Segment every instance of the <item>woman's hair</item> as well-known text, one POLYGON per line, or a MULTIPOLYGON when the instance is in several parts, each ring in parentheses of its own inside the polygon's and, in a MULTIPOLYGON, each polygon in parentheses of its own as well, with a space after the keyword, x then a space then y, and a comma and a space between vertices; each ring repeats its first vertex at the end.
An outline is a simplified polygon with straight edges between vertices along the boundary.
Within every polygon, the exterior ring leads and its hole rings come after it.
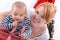
POLYGON ((36 9, 37 9, 42 6, 44 7, 44 10, 43 15, 46 21, 47 22, 51 21, 49 20, 51 19, 55 16, 52 15, 55 15, 56 11, 56 7, 51 3, 49 2, 46 2, 42 3, 39 5, 38 6, 36 9))

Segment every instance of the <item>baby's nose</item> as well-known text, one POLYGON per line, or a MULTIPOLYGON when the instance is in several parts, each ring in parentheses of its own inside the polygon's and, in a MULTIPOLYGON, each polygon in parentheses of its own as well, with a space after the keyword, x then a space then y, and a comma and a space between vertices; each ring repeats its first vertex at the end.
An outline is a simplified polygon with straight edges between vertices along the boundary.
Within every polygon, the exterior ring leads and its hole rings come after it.
POLYGON ((20 16, 17 16, 18 19, 20 16))

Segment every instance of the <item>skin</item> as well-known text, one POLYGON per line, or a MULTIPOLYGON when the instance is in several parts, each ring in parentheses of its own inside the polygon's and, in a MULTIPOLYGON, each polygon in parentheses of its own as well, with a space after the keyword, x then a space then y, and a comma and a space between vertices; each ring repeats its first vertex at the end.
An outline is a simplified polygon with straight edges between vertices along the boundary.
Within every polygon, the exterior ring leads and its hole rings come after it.
POLYGON ((27 15, 26 14, 24 7, 23 9, 18 9, 15 5, 12 9, 11 13, 12 17, 13 21, 14 19, 13 26, 16 27, 17 25, 17 23, 23 20, 25 19, 23 18, 27 15))
POLYGON ((13 20, 18 21, 18 22, 23 20, 26 15, 26 13, 25 8, 19 9, 16 7, 14 7, 11 12, 12 18, 13 20))
POLYGON ((34 13, 31 17, 31 21, 32 29, 32 33, 30 37, 31 38, 33 38, 39 34, 46 30, 46 28, 44 24, 45 24, 45 20, 43 16, 44 7, 42 6, 40 7, 37 9, 36 9, 34 13))

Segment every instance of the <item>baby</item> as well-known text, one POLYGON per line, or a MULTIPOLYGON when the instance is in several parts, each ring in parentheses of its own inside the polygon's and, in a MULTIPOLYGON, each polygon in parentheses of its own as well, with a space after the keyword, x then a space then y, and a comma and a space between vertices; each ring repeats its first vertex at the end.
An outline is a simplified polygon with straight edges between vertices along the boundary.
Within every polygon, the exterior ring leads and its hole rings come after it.
POLYGON ((27 13, 26 15, 26 9, 27 11, 26 6, 23 2, 17 2, 19 1, 15 2, 12 6, 12 10, 11 8, 10 14, 5 17, 1 24, 1 26, 6 27, 6 29, 9 29, 7 30, 12 31, 12 29, 16 27, 16 29, 14 31, 15 35, 22 37, 22 39, 28 39, 31 33, 30 21, 28 17, 26 17, 27 13), (21 34, 20 32, 23 27, 25 27, 24 33, 21 34))

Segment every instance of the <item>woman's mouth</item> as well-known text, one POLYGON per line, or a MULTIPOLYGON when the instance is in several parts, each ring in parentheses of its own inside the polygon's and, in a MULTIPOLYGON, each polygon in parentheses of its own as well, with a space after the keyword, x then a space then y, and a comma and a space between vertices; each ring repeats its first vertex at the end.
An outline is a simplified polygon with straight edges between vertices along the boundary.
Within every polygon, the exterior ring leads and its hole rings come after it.
POLYGON ((38 22, 38 20, 35 16, 33 19, 35 20, 32 21, 37 22, 38 22))

